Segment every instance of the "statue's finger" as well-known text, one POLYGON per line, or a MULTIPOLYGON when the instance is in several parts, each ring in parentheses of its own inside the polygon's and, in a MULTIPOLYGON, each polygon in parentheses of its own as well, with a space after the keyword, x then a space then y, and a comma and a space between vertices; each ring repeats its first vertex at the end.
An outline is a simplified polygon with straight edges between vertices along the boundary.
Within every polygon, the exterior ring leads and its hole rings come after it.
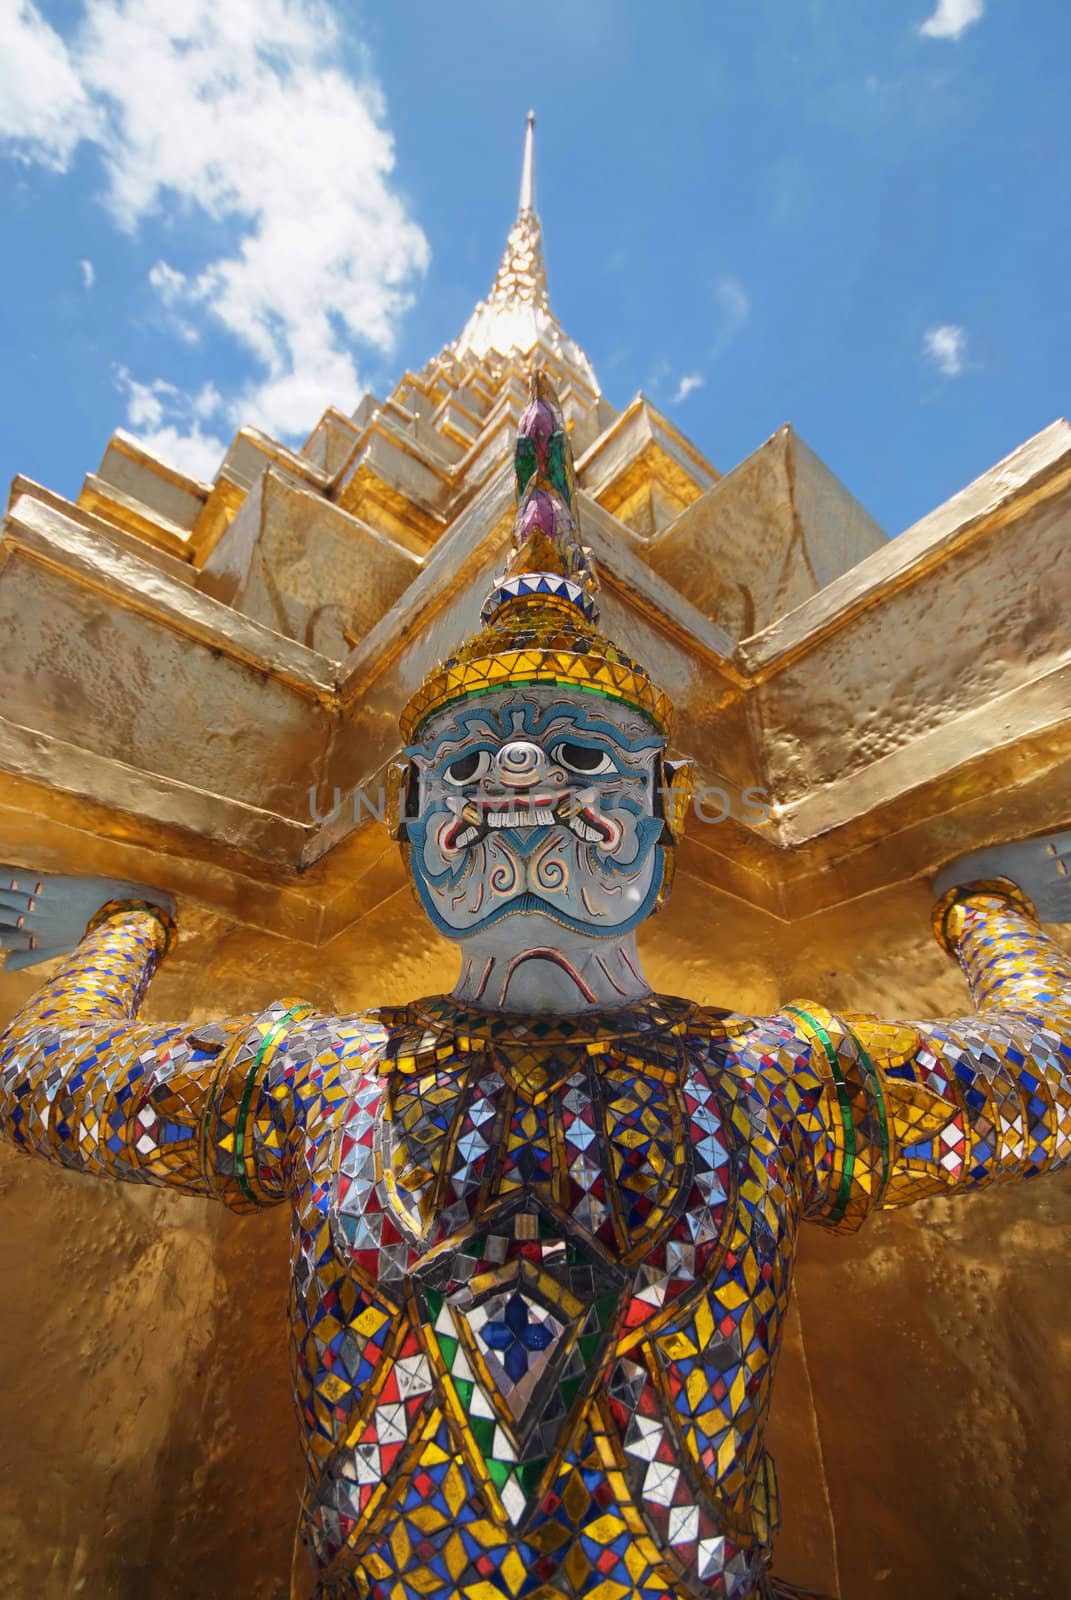
POLYGON ((73 893, 90 903, 96 898, 99 906, 110 901, 149 898, 157 898, 154 894, 141 886, 122 880, 73 877, 57 875, 43 878, 39 883, 38 898, 42 904, 60 908, 69 904, 73 893))
POLYGON ((8 953, 4 961, 4 970, 9 971, 19 970, 69 953, 76 947, 72 944, 68 943, 58 947, 17 950, 8 953))
POLYGON ((34 894, 30 893, 31 886, 28 882, 26 888, 16 888, 12 882, 8 889, 8 878, 0 878, 0 906, 16 907, 20 910, 28 910, 35 898, 34 894))
POLYGON ((70 921, 72 913, 70 902, 46 902, 42 897, 19 896, 0 894, 0 910, 22 914, 37 923, 49 923, 56 924, 62 921, 70 921))
POLYGON ((36 948, 40 941, 35 938, 31 930, 12 925, 6 925, 0 924, 0 950, 11 951, 36 948))
POLYGON ((72 920, 68 908, 48 910, 43 908, 35 901, 18 905, 5 905, 0 898, 0 927, 25 927, 38 933, 38 943, 54 945, 65 941, 72 929, 72 920))
POLYGON ((43 882, 31 874, 19 873, 17 869, 0 867, 0 892, 22 896, 23 898, 34 897, 42 892, 43 882))
POLYGON ((72 879, 65 875, 37 879, 30 887, 35 899, 42 904, 60 905, 70 900, 72 891, 72 879))

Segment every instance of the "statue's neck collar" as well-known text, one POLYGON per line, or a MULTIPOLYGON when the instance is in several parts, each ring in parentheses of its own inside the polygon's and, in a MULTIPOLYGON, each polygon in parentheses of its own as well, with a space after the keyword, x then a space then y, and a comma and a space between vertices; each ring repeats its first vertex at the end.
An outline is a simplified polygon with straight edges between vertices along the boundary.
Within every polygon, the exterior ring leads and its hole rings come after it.
POLYGON ((412 1003, 410 1009, 421 1022, 444 1034, 470 1041, 472 1047, 510 1049, 552 1048, 559 1045, 611 1043, 617 1040, 664 1033, 684 1034, 696 1008, 691 1002, 672 996, 653 995, 638 1002, 610 1009, 586 1011, 572 1015, 552 1013, 521 1016, 514 1012, 498 1012, 459 1003, 450 996, 429 997, 412 1003))

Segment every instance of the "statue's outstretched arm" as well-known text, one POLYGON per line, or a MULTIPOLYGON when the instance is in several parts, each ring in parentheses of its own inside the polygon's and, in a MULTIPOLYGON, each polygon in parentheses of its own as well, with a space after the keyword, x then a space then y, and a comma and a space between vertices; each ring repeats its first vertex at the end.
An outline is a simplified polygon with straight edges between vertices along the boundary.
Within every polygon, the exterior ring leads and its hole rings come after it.
MULTIPOLYGON (((271 1077, 281 1043, 310 1008, 281 1001, 260 1017, 240 1017, 209 1027, 139 1023, 135 1018, 146 988, 172 937, 171 918, 163 905, 132 901, 107 903, 91 920, 88 930, 56 974, 26 1004, 0 1036, 0 1132, 19 1147, 77 1170, 216 1196, 239 1210, 274 1202, 286 1193, 292 1128, 297 1109, 292 1096, 271 1077)), ((44 938, 71 943, 64 929, 85 880, 44 879, 37 897, 23 876, 0 875, 6 929, 22 934, 23 966, 28 962, 27 928, 45 929, 44 938), (51 888, 54 913, 46 912, 51 888)), ((19 950, 10 931, 3 945, 19 950)))
POLYGON ((813 1114, 812 1145, 822 1169, 811 1214, 833 1226, 856 1227, 874 1206, 897 1207, 922 1197, 1050 1171, 1071 1162, 1071 958, 1042 928, 1031 900, 1008 875, 1011 871, 1036 894, 1048 920, 1071 920, 1071 887, 1065 875, 1071 836, 1035 842, 972 858, 971 865, 1002 868, 999 877, 965 880, 963 872, 942 875, 933 924, 939 940, 964 968, 974 1010, 956 1021, 888 1022, 864 1014, 836 1017, 804 1002, 792 1010, 823 1068, 824 1096, 813 1114))

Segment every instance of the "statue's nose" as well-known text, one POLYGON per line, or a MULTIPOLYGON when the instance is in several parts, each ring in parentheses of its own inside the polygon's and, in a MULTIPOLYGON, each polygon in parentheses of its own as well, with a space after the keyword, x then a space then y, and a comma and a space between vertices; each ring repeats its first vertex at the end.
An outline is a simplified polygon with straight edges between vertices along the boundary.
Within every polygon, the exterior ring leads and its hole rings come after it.
POLYGON ((535 781, 539 775, 544 759, 543 753, 539 746, 531 742, 516 740, 502 746, 496 756, 497 775, 501 783, 509 785, 526 785, 535 781))

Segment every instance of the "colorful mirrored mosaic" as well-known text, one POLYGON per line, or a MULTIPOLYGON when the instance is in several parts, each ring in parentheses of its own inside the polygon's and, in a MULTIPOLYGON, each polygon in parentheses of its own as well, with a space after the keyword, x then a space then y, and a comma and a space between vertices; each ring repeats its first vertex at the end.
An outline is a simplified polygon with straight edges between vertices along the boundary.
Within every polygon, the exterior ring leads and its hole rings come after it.
POLYGON ((215 1195, 239 1210, 282 1202, 293 1208, 292 1334, 309 1479, 303 1530, 321 1568, 321 1593, 407 1600, 409 1596, 743 1597, 764 1592, 777 1513, 776 1478, 762 1442, 801 1221, 856 1228, 874 1207, 1045 1170, 1071 1155, 1071 964, 1019 907, 986 892, 967 902, 959 948, 978 1010, 960 1023, 883 1023, 796 1004, 764 1020, 721 1014, 668 998, 576 1017, 518 1020, 439 998, 349 1019, 320 1016, 296 1001, 206 1030, 163 1029, 130 1021, 165 936, 151 910, 119 909, 99 926, 6 1033, 1 1063, 5 1127, 15 1142, 76 1168, 215 1195))

